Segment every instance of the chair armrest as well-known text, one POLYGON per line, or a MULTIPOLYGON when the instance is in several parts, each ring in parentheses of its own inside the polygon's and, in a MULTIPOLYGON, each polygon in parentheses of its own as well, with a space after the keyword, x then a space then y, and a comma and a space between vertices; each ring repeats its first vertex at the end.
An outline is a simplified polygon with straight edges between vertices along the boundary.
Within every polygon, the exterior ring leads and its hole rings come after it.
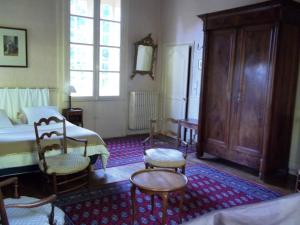
POLYGON ((69 137, 67 136, 66 138, 73 141, 79 142, 84 144, 84 157, 86 157, 87 151, 87 143, 88 143, 87 139, 80 139, 69 137))
POLYGON ((55 224, 54 219, 54 208, 55 208, 53 203, 56 199, 56 194, 55 196, 54 194, 50 196, 39 200, 32 203, 20 204, 11 204, 5 205, 5 208, 34 208, 47 204, 51 204, 51 209, 48 220, 49 220, 49 224, 55 224))
POLYGON ((11 204, 5 205, 5 208, 33 208, 41 206, 46 204, 53 203, 56 199, 56 195, 52 194, 54 195, 51 195, 47 197, 31 203, 17 204, 11 204))
POLYGON ((5 180, 0 182, 0 188, 11 184, 17 184, 18 180, 18 178, 16 177, 11 177, 13 178, 9 178, 5 180))
POLYGON ((18 184, 18 178, 16 177, 12 177, 10 178, 9 178, 1 182, 0 183, 0 196, 1 194, 1 188, 5 186, 7 186, 13 184, 14 184, 14 197, 17 198, 19 197, 18 184))

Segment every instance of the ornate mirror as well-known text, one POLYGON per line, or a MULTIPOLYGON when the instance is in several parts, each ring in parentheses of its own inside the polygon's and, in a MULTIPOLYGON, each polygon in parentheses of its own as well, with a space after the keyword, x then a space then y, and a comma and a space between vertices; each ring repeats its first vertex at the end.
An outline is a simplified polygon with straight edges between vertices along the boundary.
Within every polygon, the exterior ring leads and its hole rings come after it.
POLYGON ((153 40, 150 33, 149 35, 148 35, 148 36, 139 41, 135 43, 135 56, 133 74, 131 77, 132 80, 134 78, 136 74, 145 75, 149 74, 148 75, 153 79, 154 79, 153 70, 153 64, 154 64, 157 45, 155 45, 153 40))

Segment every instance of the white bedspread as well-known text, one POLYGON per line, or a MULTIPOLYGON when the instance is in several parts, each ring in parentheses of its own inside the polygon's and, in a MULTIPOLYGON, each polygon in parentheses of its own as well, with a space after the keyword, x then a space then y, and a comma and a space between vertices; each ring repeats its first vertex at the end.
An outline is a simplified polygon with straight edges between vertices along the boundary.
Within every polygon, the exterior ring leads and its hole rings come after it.
MULTIPOLYGON (((38 159, 36 149, 31 149, 31 151, 22 151, 14 152, 14 149, 7 148, 7 146, 16 146, 21 147, 16 144, 19 144, 32 142, 32 146, 35 146, 35 133, 33 125, 17 125, 12 128, 8 128, 0 129, 0 169, 16 167, 32 165, 37 164, 38 159)), ((88 156, 93 155, 100 155, 104 169, 106 168, 109 153, 101 137, 96 133, 90 130, 80 127, 74 125, 66 121, 67 136, 77 138, 91 138, 94 140, 94 144, 88 143, 87 154, 88 156)), ((47 131, 51 131, 55 130, 60 131, 62 130, 61 125, 57 124, 51 124, 47 126, 43 126, 38 130, 43 132, 47 131)), ((82 154, 84 150, 83 146, 81 147, 74 147, 68 148, 68 152, 71 152, 75 154, 82 154)))
POLYGON ((240 206, 228 209, 215 211, 208 214, 202 216, 184 224, 185 225, 300 225, 300 193, 296 193, 298 194, 293 194, 273 200, 269 201, 252 204, 248 205, 240 206))
MULTIPOLYGON (((14 127, 10 128, 4 128, 0 129, 0 142, 8 142, 29 141, 35 141, 36 139, 35 135, 34 126, 32 125, 23 124, 21 125, 15 125, 14 127)), ((66 121, 67 136, 73 137, 86 136, 95 135, 99 137, 101 140, 101 137, 96 133, 92 131, 75 125, 71 123, 66 121)), ((57 124, 51 124, 47 126, 41 126, 38 130, 43 132, 56 130, 58 131, 62 131, 61 126, 63 125, 57 124)))

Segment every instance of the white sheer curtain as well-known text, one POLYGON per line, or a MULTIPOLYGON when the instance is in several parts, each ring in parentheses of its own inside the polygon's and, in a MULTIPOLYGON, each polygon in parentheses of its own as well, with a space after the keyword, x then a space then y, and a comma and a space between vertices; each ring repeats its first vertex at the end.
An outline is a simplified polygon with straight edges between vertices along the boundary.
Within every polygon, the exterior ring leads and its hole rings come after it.
POLYGON ((49 89, 18 89, 0 88, 0 109, 4 109, 9 117, 10 118, 14 121, 17 121, 17 116, 18 112, 21 112, 23 107, 40 106, 48 106, 49 104, 49 89))

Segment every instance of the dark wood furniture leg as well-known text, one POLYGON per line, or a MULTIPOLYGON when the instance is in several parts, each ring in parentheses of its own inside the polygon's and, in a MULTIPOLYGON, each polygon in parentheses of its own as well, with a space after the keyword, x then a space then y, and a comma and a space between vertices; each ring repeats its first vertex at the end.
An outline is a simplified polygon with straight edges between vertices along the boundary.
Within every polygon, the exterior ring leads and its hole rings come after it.
POLYGON ((184 199, 185 189, 181 191, 180 194, 179 210, 180 223, 182 223, 182 219, 183 209, 183 205, 184 199))
POLYGON ((154 206, 155 196, 153 193, 151 196, 151 213, 154 214, 154 206))
POLYGON ((131 187, 131 195, 132 211, 132 225, 134 225, 135 217, 135 197, 136 187, 137 186, 133 185, 131 187))
POLYGON ((168 204, 168 193, 163 193, 161 194, 163 207, 162 210, 162 225, 165 225, 166 223, 166 216, 168 204))

